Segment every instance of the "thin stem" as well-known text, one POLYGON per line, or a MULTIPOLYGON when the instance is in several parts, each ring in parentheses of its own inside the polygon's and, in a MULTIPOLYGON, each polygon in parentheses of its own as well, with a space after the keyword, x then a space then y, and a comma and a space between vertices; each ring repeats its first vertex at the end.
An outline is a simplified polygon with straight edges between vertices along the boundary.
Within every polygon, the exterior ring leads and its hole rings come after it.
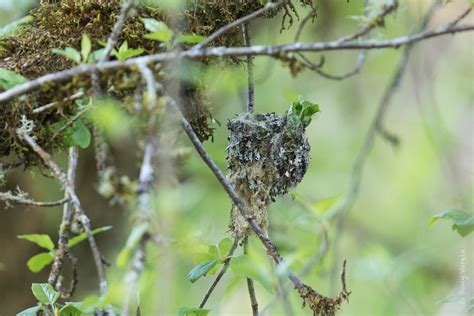
POLYGON ((218 284, 226 272, 228 268, 233 255, 238 245, 238 241, 239 240, 235 239, 227 255, 222 267, 220 271, 213 282, 210 287, 205 294, 199 305, 199 308, 204 308, 205 305, 207 301, 218 284))
POLYGON ((67 176, 52 159, 51 155, 38 145, 32 137, 25 133, 18 131, 19 137, 25 141, 40 157, 43 161, 50 169, 61 184, 70 197, 72 205, 74 206, 75 212, 80 220, 88 239, 92 252, 98 275, 100 292, 101 296, 105 295, 108 287, 103 263, 101 254, 99 250, 91 229, 90 221, 81 205, 80 201, 73 187, 69 182, 67 176))
MULTIPOLYGON (((247 110, 248 112, 253 113, 254 111, 255 104, 254 97, 254 89, 253 62, 253 58, 251 55, 247 55, 249 56, 246 56, 247 67, 247 71, 248 79, 247 77, 248 85, 247 110)), ((251 46, 250 37, 249 23, 247 22, 242 25, 243 36, 244 40, 244 45, 247 47, 251 46)))
MULTIPOLYGON (((246 278, 247 284, 251 305, 253 316, 257 316, 259 315, 258 308, 258 302, 256 296, 253 279, 249 278, 246 278)), ((243 240, 243 244, 244 254, 248 254, 248 237, 247 237, 243 240)))

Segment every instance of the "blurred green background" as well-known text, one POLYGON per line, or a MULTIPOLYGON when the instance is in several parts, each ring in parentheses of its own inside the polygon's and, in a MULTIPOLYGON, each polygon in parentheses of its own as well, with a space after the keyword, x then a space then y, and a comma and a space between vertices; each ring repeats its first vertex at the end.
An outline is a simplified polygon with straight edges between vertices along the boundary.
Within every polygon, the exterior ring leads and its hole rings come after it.
MULTIPOLYGON (((413 49, 408 67, 386 117, 386 126, 400 137, 400 146, 395 148, 378 137, 366 163, 359 196, 352 210, 346 215, 343 231, 336 232, 335 222, 321 223, 319 218, 343 201, 348 189, 353 164, 384 92, 400 60, 401 49, 372 50, 360 74, 344 81, 331 81, 306 70, 295 79, 281 62, 261 57, 255 59, 256 95, 256 111, 283 113, 293 99, 299 95, 320 105, 322 110, 313 121, 307 132, 312 148, 310 167, 302 183, 286 197, 278 199, 270 208, 270 235, 295 272, 299 272, 321 247, 321 229, 327 229, 330 249, 303 280, 324 294, 336 295, 341 288, 338 279, 331 281, 331 269, 339 272, 343 259, 347 259, 347 282, 351 295, 349 304, 343 304, 340 315, 468 315, 469 300, 474 296, 473 235, 463 238, 451 229, 449 221, 439 221, 431 227, 427 224, 432 216, 447 209, 473 210, 474 156, 474 37, 469 32, 421 42, 413 49), (334 239, 339 241, 339 254, 334 261, 334 239)), ((231 203, 223 190, 199 157, 193 152, 180 171, 181 185, 157 190, 155 226, 158 232, 157 243, 149 247, 149 256, 139 298, 145 315, 175 315, 177 307, 196 307, 214 277, 208 276, 193 283, 188 282, 187 273, 200 261, 202 250, 228 236, 227 227, 231 203)), ((48 269, 38 274, 31 273, 26 266, 27 259, 40 251, 36 246, 15 237, 20 234, 47 233, 57 238, 57 231, 61 218, 61 208, 43 209, 15 207, 0 212, 0 315, 8 316, 35 304, 29 289, 32 282, 46 282, 48 269)), ((117 305, 121 302, 120 294, 128 285, 123 283, 124 270, 116 267, 115 260, 130 231, 129 212, 117 206, 111 206, 96 193, 96 179, 93 149, 82 150, 77 183, 78 193, 94 227, 113 225, 113 230, 97 236, 99 245, 112 265, 107 271, 117 305)), ((208 69, 207 83, 214 115, 223 126, 216 125, 215 141, 206 143, 206 148, 222 169, 226 169, 225 152, 227 139, 226 120, 244 110, 246 94, 245 70, 241 65, 224 69, 208 69)), ((302 41, 322 41, 338 38, 357 29, 359 22, 354 17, 363 14, 362 1, 320 1, 316 22, 307 26, 302 37, 302 41)), ((245 281, 229 271, 205 307, 212 309, 211 315, 250 315, 250 306, 245 281)), ((432 1, 402 1, 396 14, 386 20, 386 26, 373 34, 377 38, 399 36, 413 31, 432 1)), ((18 186, 38 200, 55 200, 62 195, 54 179, 45 178, 38 170, 24 172, 20 170, 9 175, 7 190, 18 186)), ((280 16, 272 20, 263 19, 252 23, 253 44, 290 43, 297 25, 279 34, 280 16)), ((79 287, 74 299, 79 300, 96 291, 96 276, 88 245, 84 243, 74 250, 79 259, 79 287)), ((134 140, 126 137, 120 144, 114 144, 113 150, 121 172, 135 178, 138 174, 141 151, 132 152, 134 140)), ((331 52, 325 54, 325 70, 332 73, 344 73, 354 65, 358 52, 331 52)), ((23 15, 35 1, 0 0, 0 26, 23 15)), ((428 27, 434 27, 448 22, 467 8, 469 2, 457 0, 446 4, 437 11, 428 27)), ((257 283, 256 288, 260 306, 271 304, 266 315, 286 315, 282 300, 273 304, 274 296, 257 283)), ((289 298, 294 315, 311 315, 309 309, 301 309, 300 299, 290 287, 289 298)), ((251 245, 259 255, 258 266, 268 272, 270 266, 259 243, 252 239, 251 245)), ((64 167, 65 156, 59 154, 55 157, 64 167)), ((184 146, 192 146, 182 137, 184 146)), ((465 21, 474 22, 472 14, 465 21)))

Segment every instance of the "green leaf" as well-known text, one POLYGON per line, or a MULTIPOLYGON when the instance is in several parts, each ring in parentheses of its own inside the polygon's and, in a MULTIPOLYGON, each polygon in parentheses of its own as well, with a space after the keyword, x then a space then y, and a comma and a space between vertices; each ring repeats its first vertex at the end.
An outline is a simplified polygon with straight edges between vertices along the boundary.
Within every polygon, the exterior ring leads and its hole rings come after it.
POLYGON ((233 272, 237 275, 241 277, 250 278, 256 281, 262 285, 269 293, 272 293, 272 280, 265 267, 248 255, 243 255, 233 258, 230 262, 230 266, 233 272))
POLYGON ((53 305, 57 300, 59 297, 59 293, 55 291, 53 287, 48 283, 33 283, 31 289, 34 295, 40 303, 45 304, 53 305))
POLYGON ((181 307, 183 308, 179 308, 177 312, 178 316, 207 316, 210 311, 209 309, 191 308, 181 307))
POLYGON ((54 248, 54 244, 51 239, 49 235, 43 234, 25 234, 27 235, 22 235, 16 236, 20 239, 28 240, 29 241, 34 243, 43 248, 45 248, 49 250, 53 250, 54 248))
POLYGON ((229 252, 233 244, 233 242, 230 238, 226 238, 222 240, 221 240, 218 245, 219 253, 220 260, 223 261, 226 259, 229 252))
MULTIPOLYGON (((70 239, 67 244, 68 247, 71 248, 73 247, 82 241, 86 239, 87 239, 87 235, 85 232, 75 237, 70 239)), ((103 227, 97 228, 92 231, 92 233, 93 235, 110 230, 111 228, 112 230, 112 226, 105 226, 103 227)))
POLYGON ((91 134, 89 130, 81 120, 77 120, 71 127, 67 128, 63 136, 63 141, 65 145, 69 147, 74 146, 78 146, 85 149, 90 145, 91 141, 91 134))
POLYGON ((64 57, 79 64, 81 61, 81 54, 75 49, 71 47, 66 47, 64 50, 60 49, 55 49, 57 48, 52 49, 52 52, 56 54, 64 57))
POLYGON ((92 48, 91 40, 90 40, 89 36, 85 33, 83 35, 82 33, 81 47, 81 51, 82 59, 85 63, 87 61, 92 48))
POLYGON ((161 41, 162 42, 169 43, 173 36, 174 32, 170 29, 168 27, 164 22, 149 18, 143 18, 141 19, 144 24, 145 28, 152 33, 145 34, 145 38, 153 40, 161 41))
POLYGON ((0 68, 0 87, 1 87, 6 90, 10 89, 17 85, 24 83, 28 81, 29 80, 17 73, 4 68, 0 68))
POLYGON ((287 116, 291 123, 296 124, 296 125, 301 124, 306 127, 311 123, 312 117, 315 113, 320 112, 319 105, 305 100, 292 102, 290 107, 287 112, 287 116))
POLYGON ((188 277, 188 278, 192 283, 196 281, 203 276, 205 276, 216 264, 220 262, 220 259, 214 259, 210 260, 207 260, 201 263, 195 267, 189 272, 188 277))
POLYGON ((73 304, 69 303, 68 302, 65 306, 60 309, 59 314, 61 316, 80 316, 82 313, 83 312, 79 309, 73 304))
POLYGON ((102 59, 102 58, 105 54, 106 50, 105 48, 101 48, 91 53, 88 60, 89 63, 93 63, 97 62, 102 59))
POLYGON ((137 246, 141 239, 143 235, 147 232, 149 228, 149 224, 145 223, 141 225, 133 228, 128 238, 125 246, 120 252, 117 258, 117 265, 122 268, 126 266, 129 260, 129 257, 132 250, 137 246))
POLYGON ((14 21, 1 28, 0 29, 0 39, 3 39, 14 35, 28 24, 33 21, 33 17, 29 15, 14 21))
POLYGON ((463 210, 458 210, 454 209, 452 210, 448 210, 434 216, 430 220, 429 224, 432 225, 439 219, 451 220, 453 224, 452 229, 458 232, 458 234, 464 237, 468 235, 474 231, 474 217, 472 213, 467 212, 463 210))
POLYGON ((43 308, 42 306, 34 306, 36 307, 31 307, 16 314, 16 316, 34 316, 38 315, 38 312, 44 309, 43 308))
POLYGON ((118 60, 124 60, 138 56, 142 54, 145 50, 143 48, 139 48, 137 49, 128 49, 124 51, 119 51, 114 53, 118 60))
POLYGON ((202 42, 208 37, 199 35, 191 34, 181 34, 183 35, 179 35, 176 39, 176 43, 195 44, 197 44, 202 42))
POLYGON ((30 270, 31 271, 35 273, 39 272, 46 266, 53 262, 54 258, 52 254, 47 252, 43 252, 32 257, 28 260, 27 265, 30 270))

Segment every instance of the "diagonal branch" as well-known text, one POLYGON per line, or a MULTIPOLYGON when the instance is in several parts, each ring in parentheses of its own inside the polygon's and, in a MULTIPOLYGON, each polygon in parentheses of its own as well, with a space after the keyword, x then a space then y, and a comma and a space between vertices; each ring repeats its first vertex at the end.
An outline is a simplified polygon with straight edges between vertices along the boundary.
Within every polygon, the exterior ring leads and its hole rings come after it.
POLYGON ((213 282, 210 287, 201 301, 199 305, 199 308, 204 308, 205 305, 210 296, 228 269, 230 262, 235 251, 238 245, 238 241, 239 240, 235 239, 227 255, 223 265, 220 271, 213 282))
POLYGON ((85 231, 90 245, 99 279, 99 285, 100 293, 102 296, 106 294, 108 286, 101 254, 99 250, 91 229, 90 221, 81 205, 80 201, 75 191, 73 186, 69 181, 66 175, 52 159, 51 155, 38 145, 34 139, 24 131, 17 130, 17 133, 21 139, 25 141, 31 148, 34 152, 38 154, 45 164, 47 166, 48 166, 69 196, 70 196, 71 202, 75 210, 75 212, 78 216, 85 231))
MULTIPOLYGON (((266 249, 267 253, 274 261, 277 265, 281 263, 283 259, 272 241, 266 235, 262 229, 257 223, 254 218, 249 216, 250 212, 246 204, 239 196, 236 192, 234 187, 230 183, 216 164, 212 159, 204 148, 200 140, 187 120, 182 116, 181 120, 183 128, 202 159, 211 170, 219 181, 233 202, 238 208, 241 213, 246 219, 252 229, 266 249)), ((348 299, 349 293, 344 288, 338 296, 334 298, 325 297, 311 288, 311 287, 303 283, 296 275, 289 271, 288 277, 294 285, 300 296, 309 307, 316 313, 321 313, 325 312, 329 315, 333 315, 340 306, 343 301, 348 299)), ((174 102, 172 105, 178 113, 182 113, 174 102)))

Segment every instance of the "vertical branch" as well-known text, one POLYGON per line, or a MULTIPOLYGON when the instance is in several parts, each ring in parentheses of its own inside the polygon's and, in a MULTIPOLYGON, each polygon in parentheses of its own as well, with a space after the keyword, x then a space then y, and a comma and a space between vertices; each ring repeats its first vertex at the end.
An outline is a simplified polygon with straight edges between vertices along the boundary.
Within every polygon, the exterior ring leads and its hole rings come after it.
MULTIPOLYGON (((248 83, 247 107, 247 112, 254 113, 254 104, 255 106, 254 95, 253 62, 253 58, 251 55, 247 55, 246 58, 247 67, 248 83)), ((250 42, 250 37, 249 22, 247 22, 242 24, 243 37, 244 41, 244 46, 250 47, 251 43, 250 42)))
MULTIPOLYGON (((253 280, 251 278, 247 278, 246 280, 250 299, 253 316, 257 316, 259 315, 258 308, 258 302, 256 296, 253 280)), ((247 237, 243 240, 243 244, 244 254, 248 254, 248 237, 247 237)))
MULTIPOLYGON (((71 223, 73 216, 73 206, 70 200, 69 202, 65 203, 63 207, 63 215, 59 233, 58 248, 48 279, 48 283, 54 286, 61 272, 65 257, 68 250, 67 244, 69 240, 71 223)), ((67 174, 67 179, 71 186, 71 190, 75 190, 75 180, 78 158, 78 151, 77 147, 71 147, 69 150, 68 169, 67 174)), ((70 199, 70 195, 66 190, 65 194, 65 198, 70 199)), ((61 289, 56 288, 59 292, 61 289)))
POLYGON ((99 287, 101 296, 103 296, 107 293, 108 286, 101 254, 99 250, 91 229, 90 221, 81 205, 80 201, 66 175, 52 159, 51 155, 38 145, 34 139, 24 131, 17 130, 18 135, 22 139, 32 148, 34 152, 38 154, 45 164, 49 168, 65 190, 69 195, 76 214, 80 220, 88 239, 94 259, 99 280, 99 287))

